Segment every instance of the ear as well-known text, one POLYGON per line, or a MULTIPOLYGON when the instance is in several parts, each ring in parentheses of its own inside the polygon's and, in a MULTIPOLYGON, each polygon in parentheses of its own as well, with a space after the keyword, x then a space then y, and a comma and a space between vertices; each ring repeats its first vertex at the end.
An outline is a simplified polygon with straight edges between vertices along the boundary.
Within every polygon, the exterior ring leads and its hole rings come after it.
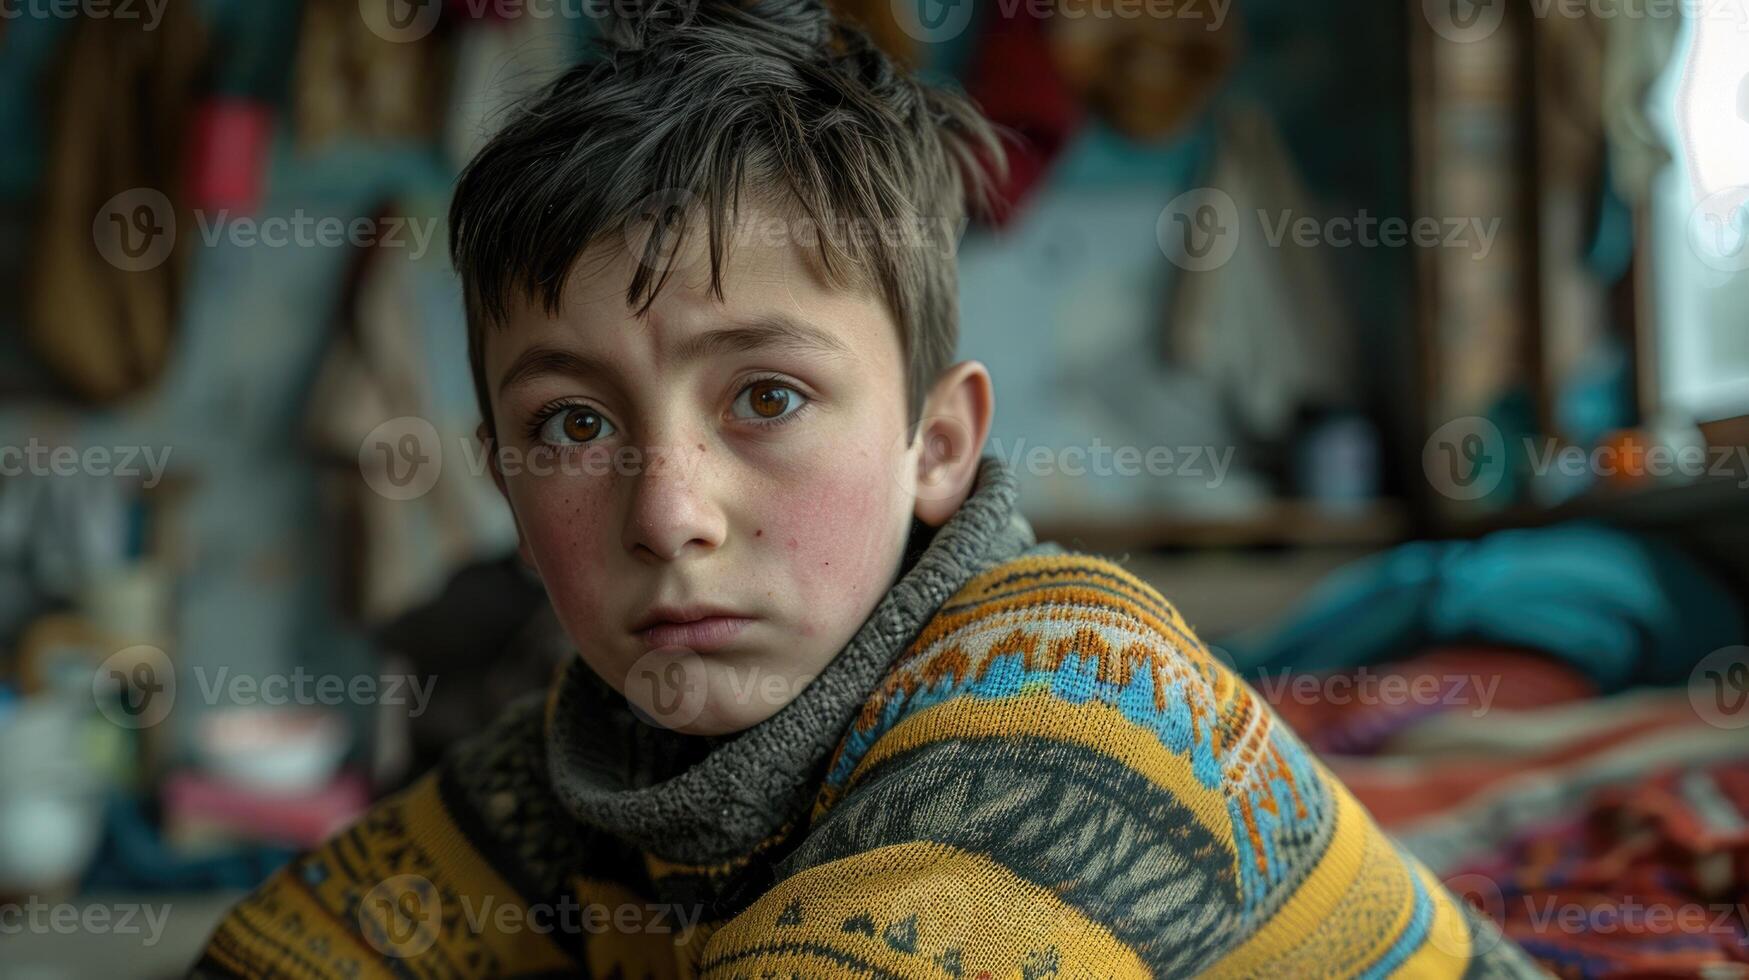
POLYGON ((929 526, 940 526, 957 511, 971 493, 993 416, 993 388, 988 370, 980 362, 964 361, 946 370, 931 388, 912 443, 918 451, 915 517, 929 526))
POLYGON ((518 555, 523 564, 538 576, 538 569, 534 564, 527 540, 508 493, 495 438, 485 423, 481 422, 476 430, 476 436, 482 446, 494 484, 510 509, 517 532, 518 542, 518 555))

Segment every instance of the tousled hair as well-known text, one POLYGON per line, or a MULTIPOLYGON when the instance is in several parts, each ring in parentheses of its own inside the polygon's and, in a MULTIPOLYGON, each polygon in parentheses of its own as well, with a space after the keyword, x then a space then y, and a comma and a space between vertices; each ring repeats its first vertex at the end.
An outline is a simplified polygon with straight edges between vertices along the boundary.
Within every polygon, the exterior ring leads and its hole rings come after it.
POLYGON ((833 18, 819 0, 644 0, 636 15, 606 23, 593 54, 520 104, 459 177, 449 216, 451 257, 461 279, 467 310, 469 356, 482 417, 493 428, 482 354, 486 330, 501 326, 517 301, 539 302, 550 315, 558 312, 569 275, 582 254, 598 242, 623 240, 641 253, 626 291, 627 306, 644 314, 671 271, 662 261, 700 223, 707 232, 711 290, 722 298, 721 271, 733 221, 747 203, 766 204, 811 229, 819 267, 835 286, 869 288, 882 298, 902 332, 910 422, 917 423, 928 388, 953 359, 957 340, 957 268, 953 250, 969 211, 985 207, 1005 162, 997 132, 968 99, 955 92, 926 85, 875 46, 863 29, 833 18))

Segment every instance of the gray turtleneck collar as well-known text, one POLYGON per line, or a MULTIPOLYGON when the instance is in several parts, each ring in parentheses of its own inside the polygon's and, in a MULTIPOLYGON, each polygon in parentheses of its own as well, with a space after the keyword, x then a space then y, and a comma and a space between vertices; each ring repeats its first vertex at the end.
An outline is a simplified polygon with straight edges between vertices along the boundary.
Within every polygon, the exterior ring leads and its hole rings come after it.
POLYGON ((766 720, 738 734, 717 739, 684 736, 640 722, 623 699, 576 657, 565 669, 554 692, 546 733, 549 773, 556 796, 574 816, 660 858, 684 864, 712 864, 743 856, 807 812, 829 756, 894 658, 922 631, 939 608, 971 578, 1022 553, 1034 543, 1031 529, 1015 509, 1016 488, 1013 477, 997 459, 983 458, 973 493, 901 575, 848 644, 794 700, 766 720))

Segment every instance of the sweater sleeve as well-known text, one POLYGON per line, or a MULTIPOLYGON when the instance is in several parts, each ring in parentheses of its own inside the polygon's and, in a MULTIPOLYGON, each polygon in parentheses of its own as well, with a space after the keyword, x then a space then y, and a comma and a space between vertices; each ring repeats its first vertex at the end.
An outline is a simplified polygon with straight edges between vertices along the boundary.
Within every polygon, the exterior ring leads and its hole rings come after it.
POLYGON ((1537 974, 1520 953, 1485 933, 1427 870, 1397 847, 1253 692, 1212 656, 1159 594, 1114 565, 1084 555, 1026 557, 972 581, 898 660, 836 754, 806 837, 778 868, 777 884, 710 937, 699 967, 706 978, 839 975, 972 978, 1378 975, 1445 976, 1537 974))

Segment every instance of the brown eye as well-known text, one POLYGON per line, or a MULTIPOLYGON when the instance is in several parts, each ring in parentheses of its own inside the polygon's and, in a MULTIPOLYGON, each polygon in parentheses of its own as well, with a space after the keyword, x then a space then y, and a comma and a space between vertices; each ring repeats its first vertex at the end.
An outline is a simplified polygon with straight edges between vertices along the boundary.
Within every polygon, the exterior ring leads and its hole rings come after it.
POLYGON ((576 406, 558 410, 546 418, 540 425, 536 434, 541 441, 549 445, 559 446, 588 443, 614 433, 614 428, 606 419, 593 409, 585 406, 576 406))
POLYGON ((600 416, 589 410, 578 410, 565 414, 564 431, 567 438, 580 442, 590 441, 598 437, 603 426, 600 416))
POLYGON ((762 382, 751 387, 750 392, 750 404, 756 414, 764 418, 773 418, 781 416, 787 409, 790 403, 790 389, 771 382, 762 382))
POLYGON ((732 408, 732 414, 737 418, 756 421, 776 421, 794 415, 808 399, 792 386, 777 380, 760 380, 751 383, 742 389, 732 408))

